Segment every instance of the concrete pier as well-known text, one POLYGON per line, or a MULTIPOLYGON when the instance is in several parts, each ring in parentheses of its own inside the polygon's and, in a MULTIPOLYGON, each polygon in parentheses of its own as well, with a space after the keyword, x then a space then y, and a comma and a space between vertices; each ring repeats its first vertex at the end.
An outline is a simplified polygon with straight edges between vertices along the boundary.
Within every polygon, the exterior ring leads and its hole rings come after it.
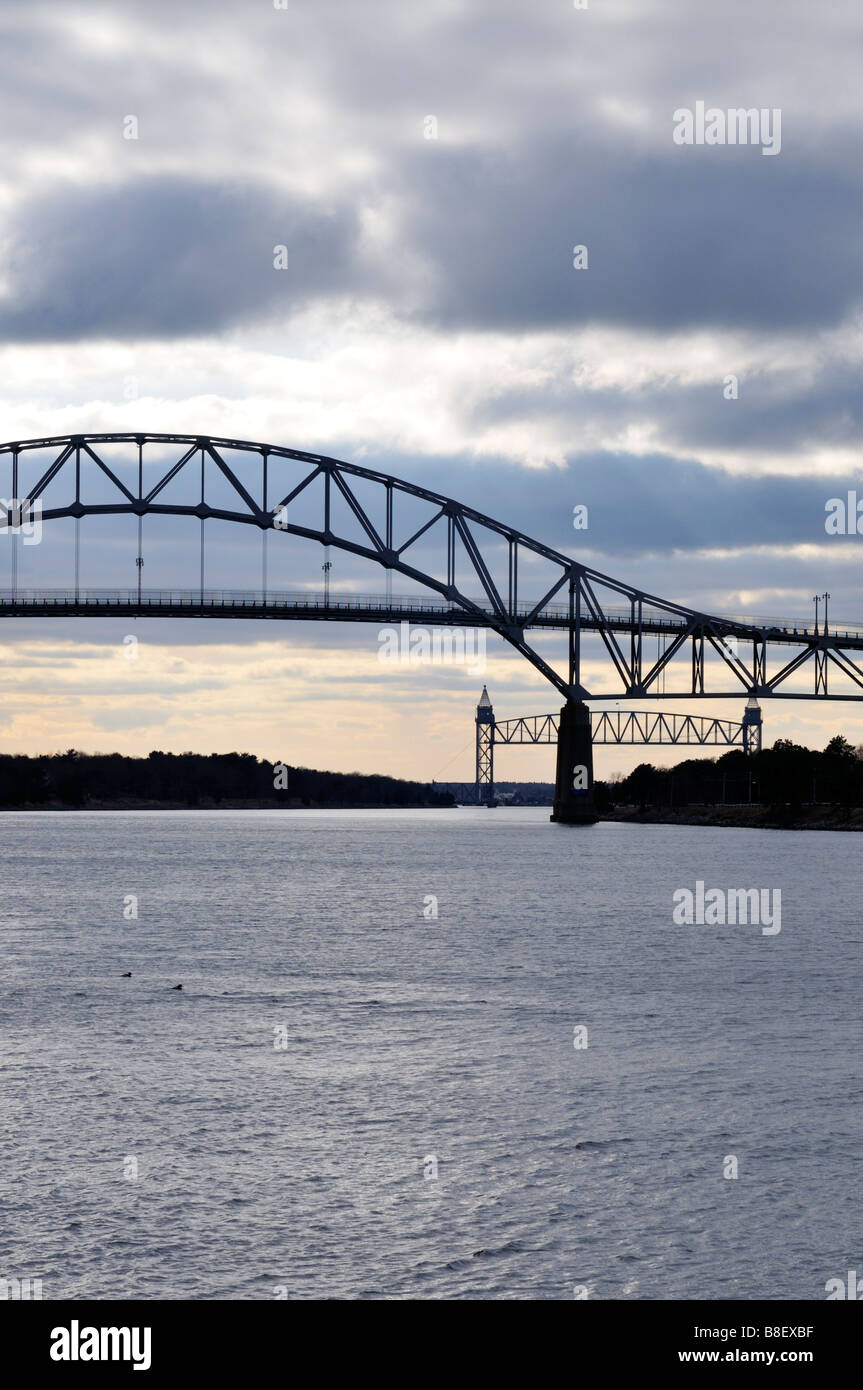
POLYGON ((556 781, 553 811, 549 820, 569 824, 593 824, 598 819, 595 804, 590 714, 587 704, 580 702, 570 702, 561 709, 558 736, 556 781))

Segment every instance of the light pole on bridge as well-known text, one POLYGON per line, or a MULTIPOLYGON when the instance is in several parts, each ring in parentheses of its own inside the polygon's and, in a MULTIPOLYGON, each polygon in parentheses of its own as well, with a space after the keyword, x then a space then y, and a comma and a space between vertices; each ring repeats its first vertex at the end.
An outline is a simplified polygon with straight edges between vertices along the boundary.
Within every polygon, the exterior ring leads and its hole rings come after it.
POLYGON ((815 605, 815 635, 819 636, 818 619, 819 605, 823 600, 824 608, 824 618, 823 635, 828 636, 828 601, 831 597, 830 593, 825 591, 823 594, 813 596, 813 601, 815 605))

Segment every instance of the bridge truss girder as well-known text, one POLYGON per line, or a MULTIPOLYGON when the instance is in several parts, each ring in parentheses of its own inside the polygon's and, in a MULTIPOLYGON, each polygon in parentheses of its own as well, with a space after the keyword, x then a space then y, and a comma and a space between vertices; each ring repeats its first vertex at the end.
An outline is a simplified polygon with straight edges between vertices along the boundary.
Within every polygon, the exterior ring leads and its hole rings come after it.
MULTIPOLYGON (((607 576, 469 507, 404 480, 321 455, 248 441, 193 435, 114 433, 54 437, 0 445, 0 461, 9 458, 13 501, 19 501, 20 460, 32 450, 53 454, 27 492, 26 503, 41 505, 43 521, 73 517, 76 525, 76 584, 70 611, 91 615, 95 610, 80 598, 77 567, 78 525, 86 516, 133 515, 140 523, 147 516, 194 516, 201 521, 201 585, 199 605, 181 604, 158 609, 166 616, 329 617, 341 621, 391 621, 400 611, 388 601, 377 611, 298 611, 268 603, 265 583, 261 605, 244 605, 242 612, 205 602, 203 578, 204 528, 207 520, 221 520, 308 539, 375 563, 436 595, 440 608, 428 611, 437 623, 494 630, 540 672, 565 700, 755 697, 863 701, 863 629, 831 630, 712 616, 663 599, 607 576), (587 635, 596 635, 620 686, 592 693, 582 680, 587 635), (568 634, 566 671, 555 670, 528 634, 552 629, 568 634), (105 445, 128 445, 137 473, 137 487, 125 484, 99 451, 105 445), (144 485, 144 449, 180 445, 180 454, 144 485), (200 463, 200 496, 195 502, 167 502, 166 491, 180 476, 196 478, 200 463), (290 520, 290 510, 300 497, 312 500, 314 488, 319 495, 319 525, 304 525, 290 520), (116 494, 110 502, 88 502, 81 484, 91 471, 116 494), (231 490, 232 506, 207 502, 207 484, 214 474, 231 490), (688 662, 689 689, 664 690, 665 674, 688 662), (61 479, 71 482, 73 501, 54 506, 49 493, 61 479), (231 453, 260 465, 260 479, 250 479, 224 455, 231 453), (421 525, 399 513, 407 499, 428 506, 421 525), (646 640, 653 634, 668 637, 668 645, 652 662, 646 655, 646 640), (791 679, 811 667, 814 679, 810 690, 794 688, 791 679), (850 682, 850 691, 831 689, 829 676, 838 672, 850 682), (375 507, 361 500, 359 484, 375 491, 375 507), (536 572, 544 570, 542 597, 535 599, 536 572), (716 687, 717 669, 731 682, 716 687), (338 516, 349 521, 353 532, 347 535, 338 516)), ((19 602, 14 586, 9 600, 0 599, 2 614, 37 611, 19 602)), ((143 604, 138 550, 138 601, 120 605, 127 612, 153 613, 153 606, 143 604)))
MULTIPOLYGON (((591 710, 591 738, 594 745, 685 745, 738 747, 749 753, 760 746, 760 710, 758 720, 731 721, 687 714, 674 714, 658 711, 591 710)), ((559 717, 554 713, 494 721, 493 743, 499 745, 551 744, 557 742, 559 717)))

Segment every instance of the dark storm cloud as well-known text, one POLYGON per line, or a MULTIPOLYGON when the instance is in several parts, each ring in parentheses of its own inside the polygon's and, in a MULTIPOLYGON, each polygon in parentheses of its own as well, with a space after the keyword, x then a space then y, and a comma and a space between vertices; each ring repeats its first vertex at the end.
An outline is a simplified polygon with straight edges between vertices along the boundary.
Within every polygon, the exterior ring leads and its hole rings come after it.
MULTIPOLYGON (((825 541, 826 499, 845 496, 856 480, 846 477, 799 478, 733 475, 705 466, 692 459, 681 460, 658 454, 636 457, 623 453, 596 452, 572 456, 564 469, 553 468, 532 472, 526 485, 524 469, 508 462, 473 464, 463 459, 442 458, 433 462, 394 457, 379 463, 399 476, 429 486, 574 557, 583 559, 586 548, 609 557, 693 552, 704 549, 791 545, 825 541), (573 530, 573 506, 587 504, 590 524, 586 532, 573 530)), ((863 555, 863 539, 834 537, 829 549, 859 545, 863 555)), ((604 568, 594 557, 586 562, 604 568)))
POLYGON ((401 210, 399 240, 425 268, 421 289, 397 278, 362 249, 356 209, 346 203, 288 197, 264 186, 153 175, 119 187, 68 190, 23 202, 6 228, 11 297, 0 311, 0 334, 5 341, 71 340, 96 336, 124 338, 194 335, 297 311, 315 300, 380 298, 438 328, 519 331, 601 324, 671 330, 710 326, 767 330, 815 328, 838 323, 858 304, 863 286, 863 243, 859 236, 859 193, 852 177, 763 160, 753 150, 738 150, 734 164, 723 167, 715 159, 649 158, 598 147, 575 149, 551 140, 515 155, 477 150, 423 150, 402 159, 390 182, 401 210), (273 247, 288 246, 290 269, 274 271, 273 247), (572 268, 575 244, 588 247, 588 269, 572 268))
POLYGON ((284 313, 305 306, 312 298, 353 292, 362 273, 356 216, 349 207, 311 204, 255 184, 233 183, 229 187, 198 179, 154 176, 119 187, 70 190, 22 203, 7 230, 12 297, 0 309, 0 339, 8 342, 108 338, 168 338, 212 332, 253 318, 284 313), (288 269, 274 269, 274 247, 288 247, 288 269))
POLYGON ((861 196, 855 164, 846 173, 803 164, 791 156, 764 160, 753 148, 671 149, 663 155, 630 149, 625 142, 562 142, 553 135, 513 153, 439 148, 403 164, 400 178, 406 201, 404 234, 434 269, 434 293, 422 315, 445 327, 516 330, 603 323, 659 330, 709 326, 766 330, 818 327, 838 323, 863 295, 863 246, 859 234, 861 196), (573 246, 587 246, 588 269, 573 269, 573 246))
POLYGON ((838 94, 848 82, 843 32, 853 36, 854 7, 832 6, 829 26, 806 6, 726 4, 720 15, 654 0, 636 6, 611 3, 577 15, 562 3, 446 5, 438 12, 373 3, 294 6, 284 14, 227 0, 209 5, 173 3, 91 5, 81 16, 81 34, 93 15, 145 25, 152 40, 177 27, 177 48, 196 40, 194 54, 215 61, 234 37, 243 85, 218 92, 206 63, 181 71, 169 45, 112 61, 110 49, 76 46, 75 25, 54 25, 44 4, 4 6, 14 62, 7 73, 5 126, 31 154, 66 152, 119 127, 122 110, 146 110, 151 150, 187 158, 187 172, 107 186, 101 167, 74 191, 23 198, 5 231, 11 296, 0 318, 5 339, 160 336, 217 331, 341 296, 373 297, 434 327, 517 330, 605 323, 657 330, 713 326, 762 330, 814 328, 838 323, 860 302, 863 248, 859 235, 859 119, 844 106, 830 126, 799 66, 799 50, 833 63, 838 94), (263 149, 267 124, 254 95, 285 85, 284 146, 299 150, 317 138, 335 163, 352 149, 368 155, 375 174, 356 178, 350 191, 286 199, 263 184, 245 188, 197 175, 195 156, 235 148, 237 170, 248 152, 263 149), (720 104, 783 105, 782 154, 765 159, 758 148, 678 147, 672 143, 672 112, 700 94, 720 104), (411 268, 397 277, 358 249, 357 212, 387 204, 393 245, 411 268), (290 106, 292 80, 309 84, 322 113, 310 127, 290 106), (281 240, 292 252, 290 276, 272 273, 270 247, 281 240), (423 112, 438 112, 440 139, 422 139, 423 112), (588 246, 589 270, 572 269, 572 247, 588 246), (603 110, 608 97, 631 116, 621 123, 603 110), (237 116, 226 126, 224 102, 237 116))

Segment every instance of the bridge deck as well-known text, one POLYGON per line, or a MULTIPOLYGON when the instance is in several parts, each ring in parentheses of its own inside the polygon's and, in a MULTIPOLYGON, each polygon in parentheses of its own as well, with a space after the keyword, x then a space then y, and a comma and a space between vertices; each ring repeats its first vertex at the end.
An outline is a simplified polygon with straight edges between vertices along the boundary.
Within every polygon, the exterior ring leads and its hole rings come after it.
MULTIPOLYGON (((490 608, 481 606, 467 611, 455 603, 403 596, 331 594, 328 601, 312 591, 256 591, 213 589, 86 589, 19 589, 0 589, 0 616, 137 616, 352 621, 385 624, 421 620, 445 626, 494 626, 500 621, 490 608)), ((804 621, 757 617, 725 616, 721 621, 744 639, 748 634, 769 635, 769 641, 792 645, 817 641, 820 634, 804 621)), ((525 627, 566 630, 570 622, 568 606, 550 604, 533 617, 530 602, 517 604, 515 619, 529 619, 525 627)), ((690 620, 665 611, 644 609, 641 621, 642 633, 677 635, 688 630, 690 620)), ((581 626, 584 631, 599 631, 602 627, 627 633, 637 630, 630 609, 605 609, 600 621, 582 613, 581 626)), ((830 623, 830 638, 863 651, 863 625, 830 623)))

